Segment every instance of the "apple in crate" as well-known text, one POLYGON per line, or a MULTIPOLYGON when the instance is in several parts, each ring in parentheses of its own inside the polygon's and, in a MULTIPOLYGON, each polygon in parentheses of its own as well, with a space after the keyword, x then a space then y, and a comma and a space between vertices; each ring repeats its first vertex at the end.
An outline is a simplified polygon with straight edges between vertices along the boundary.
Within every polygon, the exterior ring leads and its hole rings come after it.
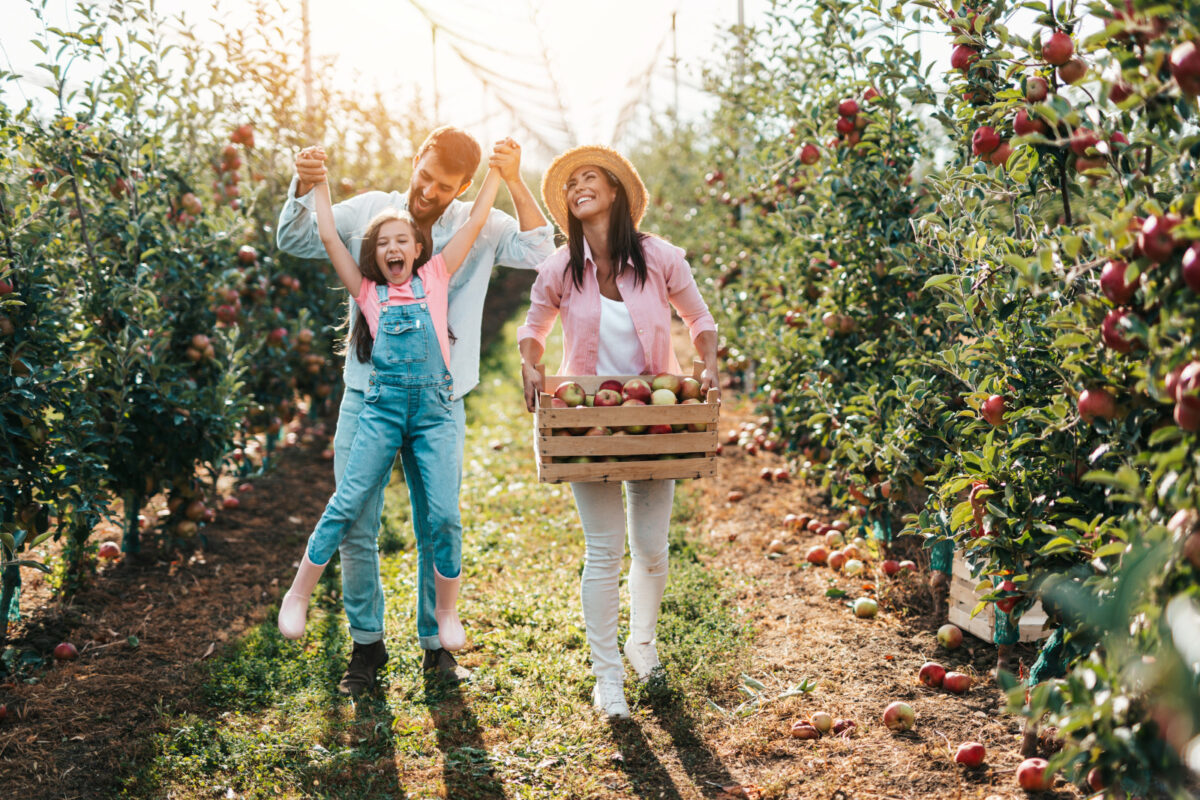
POLYGON ((623 386, 622 382, 614 379, 607 379, 598 386, 597 392, 604 390, 616 391, 619 395, 623 390, 623 386))
MULTIPOLYGON (((623 399, 619 390, 614 390, 610 388, 600 388, 594 396, 594 407, 610 407, 622 405, 623 399)), ((606 383, 616 383, 614 380, 606 383)))
POLYGON ((554 397, 560 399, 569 407, 576 407, 584 404, 586 395, 582 387, 577 382, 567 382, 558 386, 554 393, 554 397))
POLYGON ((626 399, 634 399, 639 400, 644 404, 649 402, 653 391, 650 384, 642 378, 632 378, 623 385, 622 392, 626 399))
MULTIPOLYGON (((628 425, 623 428, 628 434, 642 434, 646 432, 647 426, 643 424, 637 425, 628 425)), ((623 406, 644 406, 647 404, 643 401, 635 398, 627 398, 620 404, 623 406)))
POLYGON ((609 428, 602 426, 595 426, 587 430, 584 435, 589 436, 608 436, 612 434, 612 432, 609 428))
POLYGON ((701 382, 691 377, 686 377, 680 383, 680 387, 678 395, 682 401, 685 401, 693 399, 698 401, 702 400, 701 382))
POLYGON ((674 392, 665 388, 662 388, 652 391, 650 403, 653 405, 675 405, 678 401, 674 392))
POLYGON ((655 424, 650 426, 647 432, 652 435, 656 435, 669 434, 673 432, 672 426, 668 424, 663 424, 655 424))
POLYGON ((668 373, 659 373, 652 378, 651 385, 652 391, 667 390, 674 396, 678 394, 681 388, 681 380, 678 376, 668 373))

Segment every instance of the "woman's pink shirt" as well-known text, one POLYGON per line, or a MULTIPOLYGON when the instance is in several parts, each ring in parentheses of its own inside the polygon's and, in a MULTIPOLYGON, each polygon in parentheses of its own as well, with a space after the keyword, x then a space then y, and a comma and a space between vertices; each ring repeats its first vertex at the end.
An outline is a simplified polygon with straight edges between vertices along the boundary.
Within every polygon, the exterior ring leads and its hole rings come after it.
MULTIPOLYGON (((448 289, 451 276, 447 272, 444 259, 439 252, 418 270, 425 292, 425 299, 419 302, 414 294, 411 279, 401 284, 389 284, 388 295, 388 305, 402 305, 425 302, 428 307, 446 366, 450 364, 450 351, 448 321, 448 289)), ((356 301, 369 327, 372 339, 376 337, 381 308, 376 290, 377 283, 364 277, 356 301)))
MULTIPOLYGON (((704 331, 716 331, 716 324, 697 287, 683 250, 657 237, 647 236, 642 243, 648 278, 641 287, 636 286, 631 265, 617 278, 617 286, 632 320, 644 353, 647 373, 669 372, 678 374, 682 371, 673 350, 671 334, 671 309, 672 305, 689 329, 692 340, 704 331)), ((595 263, 585 239, 584 246, 584 269, 582 286, 576 287, 568 272, 569 254, 567 247, 562 247, 539 266, 525 323, 518 330, 518 341, 533 338, 544 346, 557 316, 561 315, 564 334, 563 361, 558 371, 560 375, 595 375, 598 356, 601 302, 595 263)))

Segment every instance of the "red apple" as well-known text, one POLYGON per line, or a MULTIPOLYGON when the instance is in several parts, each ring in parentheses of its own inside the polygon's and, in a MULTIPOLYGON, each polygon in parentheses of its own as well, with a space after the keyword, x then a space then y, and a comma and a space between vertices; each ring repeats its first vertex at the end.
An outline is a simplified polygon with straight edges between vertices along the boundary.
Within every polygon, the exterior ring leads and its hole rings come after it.
POLYGON ((623 389, 623 383, 614 379, 606 379, 598 387, 597 392, 604 390, 616 391, 619 395, 623 389))
POLYGON ((984 761, 986 752, 984 747, 981 743, 975 742, 964 742, 958 748, 954 758, 955 762, 963 765, 968 768, 975 768, 980 766, 984 761))
POLYGON ((777 482, 786 482, 790 481, 790 473, 788 469, 784 467, 780 467, 775 470, 773 474, 773 479, 777 482))
POLYGON ((280 327, 271 330, 268 334, 268 343, 274 345, 281 345, 286 338, 288 332, 286 328, 280 327))
POLYGON ((1005 597, 997 600, 996 603, 997 608, 1005 613, 1010 613, 1014 609, 1021 598, 1021 594, 1017 592, 1017 586, 1013 581, 1005 579, 998 587, 1000 591, 1014 593, 1013 596, 1005 597))
POLYGON ((623 396, 628 399, 635 399, 641 401, 648 404, 653 390, 648 382, 641 378, 632 378, 625 383, 622 388, 623 396))
POLYGON ((1006 402, 1004 397, 999 395, 991 395, 984 402, 981 407, 981 416, 988 422, 995 427, 1001 427, 1004 423, 1004 417, 1006 410, 1006 402))
POLYGON ((840 550, 832 550, 828 555, 826 561, 829 567, 836 571, 841 570, 847 560, 846 555, 840 550))
POLYGON ((965 44, 959 44, 953 48, 950 61, 952 68, 964 71, 968 69, 971 64, 978 60, 978 51, 974 48, 965 44))
POLYGON ((0 279, 0 296, 8 295, 14 291, 14 286, 8 279, 0 279))
POLYGON ((911 560, 901 560, 899 563, 900 569, 916 573, 918 570, 917 564, 911 560))
POLYGON ((257 252, 254 247, 247 245, 243 245, 237 252, 237 257, 239 262, 245 265, 254 264, 257 260, 257 252))
POLYGON ((566 403, 568 407, 575 407, 582 406, 585 401, 585 393, 582 387, 576 382, 572 381, 568 381, 559 385, 554 392, 554 396, 566 403))
POLYGON ((669 424, 656 424, 649 426, 647 433, 651 435, 661 435, 673 433, 673 427, 669 424))
POLYGON ((1110 88, 1108 95, 1109 100, 1114 104, 1119 105, 1133 95, 1133 87, 1123 80, 1118 79, 1110 88))
POLYGON ((1061 31, 1056 31, 1043 43, 1042 50, 1043 58, 1052 65, 1059 66, 1067 63, 1074 54, 1074 45, 1070 35, 1061 31))
POLYGON ((1117 414, 1115 397, 1103 388, 1090 388, 1081 392, 1078 401, 1078 410, 1083 420, 1090 423, 1096 419, 1112 420, 1117 414))
POLYGON ((1171 231, 1180 221, 1179 217, 1172 215, 1148 217, 1143 224, 1137 240, 1140 251, 1153 262, 1160 264, 1168 260, 1173 253, 1176 243, 1171 231))
POLYGON ((999 146, 1000 142, 1000 138, 992 126, 985 125, 976 129, 972 138, 972 151, 974 155, 981 156, 989 154, 999 146))
POLYGON ((915 715, 911 707, 905 703, 897 701, 890 704, 883 713, 883 721, 886 727, 893 731, 906 731, 911 729, 915 722, 915 715))
POLYGON ((1182 258, 1182 276, 1186 285, 1194 292, 1200 293, 1200 242, 1193 242, 1185 252, 1182 258))
POLYGON ((790 735, 794 738, 809 740, 819 739, 820 733, 812 724, 802 721, 796 721, 791 726, 790 731, 790 735))
POLYGON ((1116 305, 1127 305, 1133 297, 1138 285, 1137 281, 1126 281, 1126 276, 1128 265, 1124 260, 1110 260, 1103 268, 1100 279, 1101 292, 1116 305))
POLYGON ((847 136, 856 130, 853 118, 847 117, 839 117, 835 126, 838 133, 844 136, 847 136))
POLYGON ((1064 64, 1058 67, 1057 72, 1060 79, 1068 85, 1072 85, 1082 80, 1087 75, 1087 64, 1081 59, 1076 57, 1071 59, 1064 64))
POLYGON ((684 377, 680 383, 680 387, 677 392, 680 399, 684 401, 691 399, 699 400, 703 400, 703 395, 700 381, 691 377, 684 377))
POLYGON ((1192 96, 1200 95, 1200 50, 1195 42, 1189 41, 1178 45, 1171 51, 1169 62, 1171 73, 1183 93, 1192 96))
POLYGON ((739 490, 730 490, 727 495, 727 501, 732 503, 739 502, 743 499, 744 493, 739 490))
POLYGON ((1093 147, 1099 142, 1100 138, 1093 130, 1083 127, 1079 127, 1070 135, 1070 148, 1077 156, 1084 156, 1089 148, 1093 147))
POLYGON ((1128 353, 1132 350, 1135 339, 1127 338, 1121 326, 1121 322, 1129 313, 1120 309, 1112 309, 1106 314, 1101 327, 1101 335, 1103 343, 1109 348, 1121 353, 1128 353))
POLYGON ((120 547, 116 542, 110 541, 106 541, 101 544, 98 549, 98 557, 106 559, 114 559, 120 557, 120 547))
POLYGON ((949 672, 944 676, 941 687, 955 694, 961 694, 966 692, 970 687, 972 683, 970 676, 959 672, 949 672))
POLYGON ((873 87, 868 87, 868 89, 864 92, 863 97, 863 101, 869 102, 879 97, 879 92, 873 87))
POLYGON ((1048 762, 1041 758, 1028 758, 1019 765, 1016 773, 1019 786, 1027 792, 1045 791, 1052 786, 1053 776, 1047 773, 1048 762))
POLYGON ((845 99, 839 102, 837 109, 838 114, 843 117, 854 117, 859 111, 859 106, 856 100, 851 99, 845 99))
POLYGON ((940 645, 947 650, 954 650, 961 646, 963 639, 962 631, 955 625, 948 623, 943 625, 938 629, 936 637, 940 645))
POLYGON ((800 150, 799 159, 803 164, 808 165, 816 164, 820 158, 820 153, 817 147, 810 143, 806 143, 800 150))
POLYGON ((936 688, 941 686, 946 674, 945 668, 941 665, 935 662, 928 662, 919 669, 918 678, 919 682, 927 687, 936 688))
POLYGON ((1173 413, 1173 417, 1179 427, 1184 430, 1191 432, 1196 432, 1200 431, 1200 403, 1196 404, 1191 404, 1181 401, 1176 404, 1173 413))
POLYGON ((1011 155, 1014 149, 1007 141, 1002 141, 991 153, 987 159, 995 166, 1005 167, 1008 159, 1011 155))
POLYGON ((829 556, 829 552, 827 548, 821 545, 817 545, 810 548, 806 553, 806 561, 813 564, 821 565, 825 564, 829 556))
POLYGON ((1039 76, 1029 78, 1026 82, 1025 91, 1026 100, 1031 103, 1038 103, 1044 101, 1048 95, 1049 86, 1046 79, 1039 76))
POLYGON ((59 661, 73 661, 77 659, 79 655, 75 645, 66 641, 57 645, 53 651, 53 657, 59 661))
POLYGON ((612 407, 621 405, 623 401, 622 395, 617 391, 605 388, 597 391, 593 401, 595 407, 612 407))
POLYGON ((896 560, 888 559, 881 562, 881 568, 885 575, 890 577, 896 575, 901 569, 900 563, 896 560))
POLYGON ((230 510, 237 509, 240 505, 240 500, 235 496, 226 496, 222 502, 222 507, 226 510, 230 510))

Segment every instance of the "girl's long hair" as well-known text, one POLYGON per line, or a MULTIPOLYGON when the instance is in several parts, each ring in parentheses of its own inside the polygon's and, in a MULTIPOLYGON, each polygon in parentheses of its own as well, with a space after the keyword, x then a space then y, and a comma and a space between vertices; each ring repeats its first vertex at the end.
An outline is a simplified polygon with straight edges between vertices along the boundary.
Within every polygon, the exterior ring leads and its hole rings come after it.
MULTIPOLYGON (((610 210, 608 237, 609 252, 614 261, 617 276, 621 274, 629 263, 633 271, 635 283, 639 288, 644 285, 647 277, 647 269, 641 241, 648 235, 639 232, 632 218, 628 196, 622 183, 606 170, 600 170, 616 191, 616 196, 610 210)), ((584 237, 582 224, 568 207, 568 240, 569 260, 566 268, 576 288, 582 288, 584 269, 584 237)))
MULTIPOLYGON (((380 230, 384 224, 390 221, 400 221, 408 225, 421 248, 420 252, 413 266, 413 275, 419 274, 418 270, 429 260, 432 254, 432 246, 409 212, 386 208, 371 220, 364 235, 359 258, 359 269, 362 276, 378 284, 386 285, 387 280, 376 261, 375 254, 380 230)), ((352 336, 347 349, 355 354, 360 362, 370 362, 374 340, 362 311, 356 306, 353 312, 355 316, 352 336)))

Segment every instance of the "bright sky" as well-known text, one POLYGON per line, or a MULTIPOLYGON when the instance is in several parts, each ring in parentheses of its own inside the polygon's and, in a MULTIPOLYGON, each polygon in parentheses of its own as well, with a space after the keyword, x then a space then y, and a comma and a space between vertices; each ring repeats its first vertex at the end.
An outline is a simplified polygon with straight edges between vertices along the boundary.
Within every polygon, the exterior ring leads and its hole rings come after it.
MULTIPOLYGON (((523 141, 529 161, 543 161, 562 148, 586 142, 623 143, 648 132, 651 115, 664 117, 673 106, 675 94, 671 59, 673 47, 678 48, 680 116, 695 119, 708 107, 699 90, 702 63, 719 56, 720 31, 737 22, 739 0, 609 0, 600 3, 575 0, 400 0, 310 0, 313 56, 334 56, 339 79, 367 90, 397 90, 406 97, 417 83, 432 105, 435 62, 439 119, 466 127, 485 141, 511 134, 523 141), (430 17, 437 25, 436 50, 432 44, 430 17), (676 36, 671 35, 672 11, 676 14, 676 36)), ((28 42, 36 32, 34 16, 24 0, 5 0, 5 23, 0 34, 0 64, 8 64, 26 75, 43 55, 28 42)), ((193 23, 201 23, 213 13, 208 3, 160 0, 155 5, 164 16, 184 12, 193 23)), ((51 25, 66 25, 74 0, 50 0, 46 13, 51 25)), ((747 24, 760 22, 770 0, 742 0, 747 24)), ((221 15, 232 23, 252 16, 245 4, 221 2, 221 15)), ((290 14, 300 15, 300 2, 286 2, 290 14)), ((37 96, 36 88, 25 87, 27 96, 37 96)))

